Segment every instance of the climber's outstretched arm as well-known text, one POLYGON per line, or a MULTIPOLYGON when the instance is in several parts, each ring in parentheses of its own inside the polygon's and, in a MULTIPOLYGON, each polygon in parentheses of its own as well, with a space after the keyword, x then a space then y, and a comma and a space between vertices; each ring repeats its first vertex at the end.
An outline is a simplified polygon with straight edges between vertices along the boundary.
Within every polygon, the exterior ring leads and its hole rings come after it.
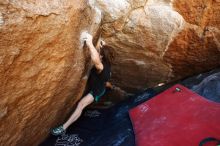
POLYGON ((91 55, 92 62, 93 62, 97 70, 99 70, 101 72, 103 69, 103 65, 101 61, 100 55, 94 46, 92 40, 92 36, 89 34, 87 34, 86 41, 86 43, 90 51, 91 55))

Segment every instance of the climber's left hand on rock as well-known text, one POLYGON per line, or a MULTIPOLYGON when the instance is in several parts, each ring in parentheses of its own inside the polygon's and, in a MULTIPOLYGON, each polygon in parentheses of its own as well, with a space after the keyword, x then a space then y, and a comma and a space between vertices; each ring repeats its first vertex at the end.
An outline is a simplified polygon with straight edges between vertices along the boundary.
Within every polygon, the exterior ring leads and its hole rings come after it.
POLYGON ((93 36, 91 34, 87 33, 85 36, 84 40, 85 40, 87 46, 93 45, 92 39, 93 41, 93 36))

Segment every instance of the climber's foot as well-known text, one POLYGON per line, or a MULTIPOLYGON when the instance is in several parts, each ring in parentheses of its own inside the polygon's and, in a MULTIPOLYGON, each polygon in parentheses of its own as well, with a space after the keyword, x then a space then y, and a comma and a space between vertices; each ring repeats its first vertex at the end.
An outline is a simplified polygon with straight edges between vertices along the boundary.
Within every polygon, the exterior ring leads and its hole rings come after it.
POLYGON ((55 136, 61 135, 65 133, 65 128, 64 130, 63 125, 56 127, 51 130, 51 134, 55 136))

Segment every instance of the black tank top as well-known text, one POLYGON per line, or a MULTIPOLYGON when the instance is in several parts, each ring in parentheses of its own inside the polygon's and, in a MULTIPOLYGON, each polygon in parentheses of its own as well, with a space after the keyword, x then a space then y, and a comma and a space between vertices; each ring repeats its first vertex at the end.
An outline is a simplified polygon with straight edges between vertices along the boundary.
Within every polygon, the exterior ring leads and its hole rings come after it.
POLYGON ((98 94, 100 93, 100 94, 104 91, 105 87, 105 83, 110 79, 111 73, 111 69, 109 64, 103 61, 102 64, 103 62, 103 67, 104 67, 102 71, 99 73, 97 69, 94 66, 91 70, 90 76, 88 81, 89 87, 89 89, 98 94))

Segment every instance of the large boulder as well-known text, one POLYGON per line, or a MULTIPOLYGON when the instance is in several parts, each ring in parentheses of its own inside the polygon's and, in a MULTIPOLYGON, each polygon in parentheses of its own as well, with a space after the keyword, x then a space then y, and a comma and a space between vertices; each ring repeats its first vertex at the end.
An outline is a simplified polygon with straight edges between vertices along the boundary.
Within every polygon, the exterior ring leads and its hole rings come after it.
POLYGON ((113 82, 117 85, 128 91, 136 91, 151 86, 151 87, 161 82, 168 82, 183 78, 187 76, 214 68, 220 64, 220 29, 219 31, 220 23, 219 18, 220 6, 220 2, 209 0, 203 3, 203 1, 195 0, 188 1, 188 0, 179 1, 163 0, 143 0, 139 1, 135 0, 120 0, 116 1, 102 0, 93 0, 91 4, 101 10, 103 15, 102 30, 102 35, 111 49, 115 57, 113 68, 113 82))
POLYGON ((56 0, 52 1, 48 0, 1 0, 0 5, 0 80, 1 84, 0 88, 0 143, 6 145, 37 145, 48 133, 50 128, 63 121, 81 95, 84 90, 90 65, 89 53, 87 49, 83 49, 83 42, 79 40, 81 32, 87 30, 95 36, 99 36, 100 31, 114 57, 112 64, 112 72, 113 70, 112 82, 126 91, 132 92, 157 85, 162 82, 168 82, 183 78, 190 75, 214 68, 220 64, 220 21, 219 17, 220 9, 220 4, 219 0, 208 0, 204 2, 199 0, 184 0, 180 1, 174 0, 78 0, 71 1, 67 0, 56 0))
POLYGON ((23 146, 31 146, 36 145, 45 138, 48 133, 50 128, 63 121, 67 114, 71 111, 73 106, 82 94, 86 81, 86 76, 89 64, 88 50, 82 49, 82 44, 80 41, 80 32, 87 30, 94 35, 98 30, 101 17, 100 12, 88 6, 86 0, 77 0, 73 1, 65 0, 42 0, 38 1, 32 0, 16 0, 10 1, 6 0, 0 1, 0 80, 1 84, 0 89, 0 141, 1 145, 10 146, 16 145, 23 146))

